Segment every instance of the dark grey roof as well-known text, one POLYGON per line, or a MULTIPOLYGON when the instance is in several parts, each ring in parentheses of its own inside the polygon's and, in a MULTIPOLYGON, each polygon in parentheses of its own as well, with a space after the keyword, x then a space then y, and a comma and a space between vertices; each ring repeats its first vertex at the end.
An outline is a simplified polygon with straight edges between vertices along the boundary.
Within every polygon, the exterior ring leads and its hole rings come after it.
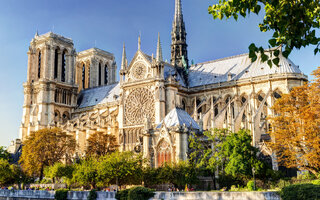
POLYGON ((94 106, 98 104, 104 100, 105 98, 108 99, 113 99, 113 96, 120 90, 116 89, 119 88, 119 84, 117 83, 115 84, 109 85, 82 90, 79 95, 78 100, 78 108, 82 108, 94 106), (112 97, 109 98, 110 94, 112 97))
POLYGON ((186 83, 185 85, 184 80, 181 76, 176 70, 173 66, 166 63, 164 63, 164 78, 165 80, 170 76, 176 75, 176 78, 180 85, 184 87, 186 87, 186 83))
POLYGON ((200 128, 196 121, 184 110, 180 108, 173 108, 160 123, 156 128, 161 128, 162 124, 164 123, 166 127, 173 127, 186 125, 186 127, 194 129, 200 130, 200 128))

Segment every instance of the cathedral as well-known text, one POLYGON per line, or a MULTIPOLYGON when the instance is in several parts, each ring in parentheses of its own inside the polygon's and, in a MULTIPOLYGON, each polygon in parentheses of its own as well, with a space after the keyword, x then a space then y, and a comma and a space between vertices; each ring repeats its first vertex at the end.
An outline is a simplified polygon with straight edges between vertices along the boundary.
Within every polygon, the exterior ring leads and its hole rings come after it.
POLYGON ((117 69, 114 54, 97 48, 90 49, 80 52, 76 52, 72 39, 51 32, 41 35, 36 34, 30 43, 28 57, 27 81, 23 84, 24 90, 24 96, 23 115, 20 130, 20 136, 23 142, 31 132, 48 127, 59 127, 75 138, 77 142, 78 154, 83 155, 86 148, 86 140, 92 133, 99 132, 115 135, 118 142, 120 151, 133 151, 142 153, 144 157, 150 160, 151 165, 155 167, 159 166, 164 162, 177 161, 187 159, 188 147, 188 137, 193 133, 200 134, 212 128, 227 128, 234 132, 243 129, 250 129, 254 145, 267 153, 272 154, 265 146, 264 142, 270 139, 267 133, 270 127, 266 117, 274 113, 271 108, 276 99, 296 86, 300 86, 307 81, 307 76, 302 73, 297 65, 280 55, 280 67, 275 66, 271 68, 259 58, 253 64, 247 53, 240 55, 189 65, 188 54, 187 35, 183 18, 181 0, 175 0, 175 11, 171 35, 171 62, 164 62, 162 55, 162 49, 159 35, 155 55, 147 55, 142 51, 139 37, 138 48, 132 60, 128 62, 124 45, 120 70, 117 69), (120 80, 116 80, 116 75, 119 71, 120 80))

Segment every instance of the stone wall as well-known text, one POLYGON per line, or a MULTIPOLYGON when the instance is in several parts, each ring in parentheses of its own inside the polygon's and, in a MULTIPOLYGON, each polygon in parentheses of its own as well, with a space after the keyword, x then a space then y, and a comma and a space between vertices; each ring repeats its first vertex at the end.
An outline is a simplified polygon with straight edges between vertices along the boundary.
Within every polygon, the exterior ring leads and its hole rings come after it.
POLYGON ((162 200, 160 199, 169 200, 221 200, 280 200, 280 197, 274 192, 157 192, 152 200, 162 200))
MULTIPOLYGON (((27 190, 0 190, 0 200, 30 200, 35 199, 50 200, 54 199, 55 191, 47 191, 27 190)), ((89 192, 85 191, 70 191, 72 192, 68 192, 68 199, 71 200, 87 200, 87 196, 89 195, 89 192)), ((97 200, 115 200, 115 192, 97 192, 97 200)))
MULTIPOLYGON (((155 197, 150 200, 154 200, 206 200, 280 200, 280 197, 274 192, 156 192, 155 197)), ((23 190, 0 190, 0 200, 30 200, 35 199, 50 200, 54 199, 55 191, 39 191, 29 190, 31 191, 23 190)), ((86 191, 72 191, 68 193, 68 200, 87 200, 87 197, 90 193, 86 191)), ((115 200, 115 192, 97 192, 97 200, 115 200)))

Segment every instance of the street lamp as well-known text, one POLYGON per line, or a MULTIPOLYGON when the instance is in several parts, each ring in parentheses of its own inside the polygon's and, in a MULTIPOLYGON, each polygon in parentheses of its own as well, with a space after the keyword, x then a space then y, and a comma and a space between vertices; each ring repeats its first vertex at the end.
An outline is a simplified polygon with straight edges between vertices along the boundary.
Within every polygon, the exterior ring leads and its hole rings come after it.
POLYGON ((256 188, 256 183, 255 178, 255 174, 256 170, 255 172, 255 167, 252 167, 252 171, 254 182, 254 188, 253 188, 255 192, 256 188))

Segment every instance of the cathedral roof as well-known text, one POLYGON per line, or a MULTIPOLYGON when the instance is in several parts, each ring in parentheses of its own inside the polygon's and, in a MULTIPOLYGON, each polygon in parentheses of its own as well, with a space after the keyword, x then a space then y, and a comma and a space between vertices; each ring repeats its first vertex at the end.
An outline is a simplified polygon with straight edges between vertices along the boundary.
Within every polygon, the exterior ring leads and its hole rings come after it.
POLYGON ((196 121, 184 110, 180 108, 176 108, 172 109, 160 123, 161 124, 158 124, 157 128, 161 128, 162 124, 164 123, 166 127, 174 127, 181 126, 181 127, 185 125, 188 128, 200 130, 200 128, 196 121))
POLYGON ((180 73, 177 72, 175 68, 171 65, 167 63, 164 63, 164 79, 166 80, 169 76, 173 76, 176 75, 176 79, 179 83, 181 86, 186 87, 186 85, 183 78, 181 77, 180 73))
POLYGON ((109 85, 82 90, 79 95, 78 100, 78 108, 82 108, 94 106, 98 104, 106 103, 110 102, 115 101, 115 99, 119 94, 119 83, 117 83, 115 84, 109 85))
POLYGON ((280 58, 279 67, 274 65, 271 69, 267 63, 268 62, 262 62, 260 57, 253 63, 251 63, 251 59, 249 58, 248 54, 244 54, 222 59, 220 59, 198 64, 191 66, 189 70, 189 87, 194 87, 230 81, 262 76, 267 75, 276 74, 297 73, 301 74, 302 73, 298 66, 297 66, 290 60, 282 56, 280 58))

